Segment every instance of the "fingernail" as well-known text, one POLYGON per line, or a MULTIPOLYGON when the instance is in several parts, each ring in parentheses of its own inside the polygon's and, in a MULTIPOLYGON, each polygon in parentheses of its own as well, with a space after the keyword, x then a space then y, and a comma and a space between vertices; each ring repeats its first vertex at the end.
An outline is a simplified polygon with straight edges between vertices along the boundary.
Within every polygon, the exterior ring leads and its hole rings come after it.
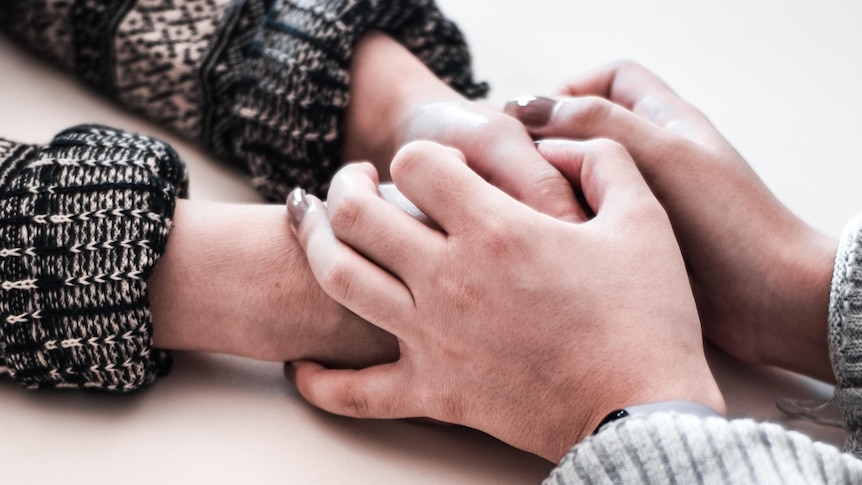
POLYGON ((291 224, 295 230, 296 230, 304 217, 309 207, 306 191, 301 188, 296 188, 288 195, 287 206, 291 224))
POLYGON ((512 100, 507 103, 504 108, 505 112, 521 121, 524 125, 530 128, 539 128, 545 126, 550 119, 557 101, 551 98, 539 96, 523 96, 512 100))

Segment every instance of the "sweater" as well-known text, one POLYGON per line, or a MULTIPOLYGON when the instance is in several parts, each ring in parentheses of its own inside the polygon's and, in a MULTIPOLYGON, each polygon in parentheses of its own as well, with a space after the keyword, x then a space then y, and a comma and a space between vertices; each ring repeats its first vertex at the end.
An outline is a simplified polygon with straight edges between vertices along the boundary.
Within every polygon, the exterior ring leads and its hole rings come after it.
MULTIPOLYGON (((246 170, 262 195, 281 202, 297 184, 321 195, 340 162, 342 122, 348 103, 350 61, 354 43, 369 29, 380 29, 400 41, 446 83, 469 97, 484 95, 487 85, 473 82, 468 50, 459 29, 442 15, 432 0, 5 0, 0 3, 0 26, 23 44, 78 76, 96 90, 200 143, 246 170)), ((169 370, 167 353, 153 349, 146 281, 166 245, 175 199, 186 192, 185 169, 174 151, 158 140, 97 126, 79 126, 60 134, 49 145, 37 148, 0 139, 0 320, 0 369, 26 387, 70 387, 122 392, 138 390, 169 370)))
POLYGON ((324 194, 329 180, 340 165, 343 115, 348 104, 349 73, 352 48, 365 31, 375 29, 384 31, 402 43, 444 81, 469 98, 486 94, 487 84, 473 82, 468 49, 458 28, 444 17, 431 0, 6 0, 0 6, 0 24, 19 41, 70 71, 102 93, 200 143, 248 172, 253 185, 267 198, 281 203, 293 187, 301 186, 318 195, 324 194))
POLYGON ((80 126, 59 133, 49 145, 40 148, 0 139, 0 358, 0 366, 25 387, 92 388, 125 393, 147 385, 168 370, 170 361, 166 352, 152 349, 152 330, 146 282, 166 244, 177 196, 185 195, 187 184, 185 167, 171 147, 152 139, 98 126, 80 126))

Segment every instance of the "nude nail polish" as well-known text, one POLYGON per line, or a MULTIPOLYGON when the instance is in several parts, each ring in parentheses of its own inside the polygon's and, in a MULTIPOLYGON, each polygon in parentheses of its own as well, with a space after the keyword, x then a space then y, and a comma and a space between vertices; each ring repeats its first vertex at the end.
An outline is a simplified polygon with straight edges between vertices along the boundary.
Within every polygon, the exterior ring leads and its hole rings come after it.
POLYGON ((306 191, 300 188, 296 188, 288 195, 287 207, 292 227, 296 230, 304 217, 309 207, 306 191))
POLYGON ((504 112, 516 118, 529 128, 539 128, 545 126, 551 118, 556 102, 554 99, 540 96, 523 96, 512 100, 507 103, 504 108, 504 112))

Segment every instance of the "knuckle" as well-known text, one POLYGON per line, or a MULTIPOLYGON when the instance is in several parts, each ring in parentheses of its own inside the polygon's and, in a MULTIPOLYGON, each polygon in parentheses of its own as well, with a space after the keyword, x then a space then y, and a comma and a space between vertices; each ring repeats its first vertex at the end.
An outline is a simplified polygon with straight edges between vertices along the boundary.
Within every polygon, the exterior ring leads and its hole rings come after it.
POLYGON ((572 113, 572 122, 585 129, 602 127, 608 122, 613 112, 613 106, 606 100, 596 96, 589 96, 579 99, 577 107, 572 113))
POLYGON ((339 407, 342 412, 347 415, 359 418, 371 417, 371 410, 368 398, 365 394, 354 387, 345 384, 339 391, 338 396, 339 407))
POLYGON ((352 265, 343 257, 336 256, 329 261, 322 273, 320 280, 320 284, 326 291, 330 295, 337 301, 345 301, 351 296, 351 292, 354 276, 354 271, 352 265))
POLYGON ((337 234, 354 230, 359 228, 364 212, 365 201, 363 197, 355 193, 349 193, 337 199, 337 203, 333 204, 328 210, 330 219, 330 224, 333 230, 337 234))
POLYGON ((623 145, 613 140, 605 138, 598 138, 593 141, 594 151, 597 155, 603 157, 626 158, 630 158, 628 151, 623 145))
POLYGON ((619 71, 625 71, 644 70, 643 66, 638 62, 631 59, 624 58, 618 60, 614 63, 614 67, 619 71))
POLYGON ((421 169, 422 162, 427 158, 429 152, 440 147, 433 142, 420 140, 411 142, 403 146, 396 154, 390 166, 390 171, 393 176, 400 175, 408 175, 421 169))
POLYGON ((648 224, 669 223, 669 219, 663 207, 651 193, 647 191, 639 200, 638 203, 631 205, 629 214, 632 220, 638 220, 648 224))

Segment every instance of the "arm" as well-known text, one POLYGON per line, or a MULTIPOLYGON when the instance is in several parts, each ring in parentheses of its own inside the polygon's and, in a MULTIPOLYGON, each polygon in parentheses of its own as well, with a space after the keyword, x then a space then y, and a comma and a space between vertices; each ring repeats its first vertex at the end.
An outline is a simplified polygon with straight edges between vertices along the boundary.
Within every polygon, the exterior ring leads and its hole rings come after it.
POLYGON ((351 63, 354 46, 367 31, 377 28, 411 49, 420 62, 455 91, 472 98, 486 93, 487 85, 473 83, 469 55, 461 33, 432 3, 422 0, 398 0, 390 2, 353 2, 345 0, 306 2, 248 0, 244 2, 178 2, 156 7, 140 1, 90 2, 8 0, 4 3, 3 26, 32 48, 65 67, 103 93, 201 143, 249 172, 253 183, 267 198, 282 201, 292 187, 300 185, 322 192, 341 161, 345 109, 350 105, 351 63))
POLYGON ((389 166, 398 149, 412 141, 429 140, 461 150, 471 168, 510 195, 547 214, 566 220, 583 221, 586 217, 581 206, 577 203, 565 178, 539 154, 523 126, 512 118, 481 104, 469 101, 436 76, 405 48, 381 32, 369 32, 357 44, 351 69, 351 103, 346 113, 343 158, 348 161, 361 160, 372 161, 383 179, 389 179, 389 166))
POLYGON ((508 104, 505 111, 529 123, 531 133, 538 138, 610 138, 627 147, 653 191, 667 210, 690 272, 706 336, 731 355, 752 363, 774 365, 828 381, 835 381, 827 344, 828 290, 837 243, 808 226, 781 204, 734 149, 696 109, 684 101, 654 75, 636 64, 625 62, 602 68, 570 81, 560 91, 559 99, 537 98, 508 104))
POLYGON ((301 393, 313 403, 335 413, 359 417, 432 417, 476 427, 516 446, 561 463, 546 483, 662 483, 672 480, 695 483, 768 483, 799 479, 800 483, 857 483, 862 477, 862 461, 773 424, 662 412, 615 421, 589 436, 607 410, 637 403, 686 398, 722 411, 723 405, 699 350, 698 325, 685 281, 685 272, 669 251, 669 226, 652 218, 644 204, 650 197, 616 148, 601 142, 578 143, 544 142, 539 150, 579 183, 597 216, 587 224, 562 226, 576 231, 562 238, 565 250, 554 245, 559 236, 541 217, 512 205, 461 169, 457 153, 440 149, 405 148, 393 165, 393 175, 402 190, 442 226, 443 233, 414 224, 377 202, 375 173, 366 165, 348 166, 334 179, 328 208, 312 197, 290 207, 299 238, 323 287, 341 301, 398 335, 405 351, 397 363, 356 371, 329 370, 308 362, 295 362, 291 371, 301 393), (607 230, 613 239, 589 242, 607 230), (460 200, 463 193, 475 194, 470 204, 460 200), (380 233, 388 234, 386 248, 380 248, 380 233), (427 256, 420 262, 410 256, 419 252, 427 256), (613 257, 603 262, 604 249, 613 257))
POLYGON ((369 325, 325 296, 310 276, 310 272, 283 218, 284 210, 274 206, 236 206, 175 199, 185 194, 185 168, 173 150, 157 140, 96 126, 80 126, 65 131, 43 148, 0 142, 2 200, 0 222, 2 292, 0 296, 0 348, 12 377, 27 387, 74 387, 129 392, 145 386, 170 368, 167 349, 211 351, 277 361, 309 357, 335 366, 364 365, 396 358, 397 344, 392 337, 369 325))
POLYGON ((290 229, 282 206, 226 204, 179 200, 177 206, 172 229, 164 253, 148 281, 153 322, 153 345, 163 349, 217 352, 276 362, 304 359, 319 361, 335 367, 357 367, 395 360, 398 354, 397 342, 388 334, 366 323, 323 293, 311 274, 306 259, 290 229))

